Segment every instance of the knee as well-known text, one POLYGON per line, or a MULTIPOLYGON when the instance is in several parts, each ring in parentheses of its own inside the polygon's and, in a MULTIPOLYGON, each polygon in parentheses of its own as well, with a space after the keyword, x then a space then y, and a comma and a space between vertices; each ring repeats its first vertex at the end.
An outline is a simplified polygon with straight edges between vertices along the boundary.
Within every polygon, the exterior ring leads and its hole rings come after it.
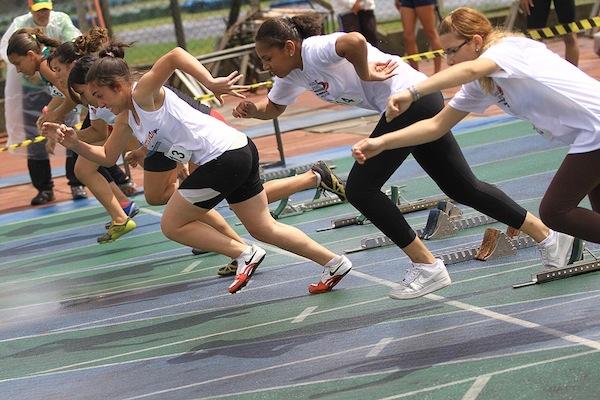
POLYGON ((361 202, 366 196, 367 191, 364 184, 363 185, 358 182, 350 175, 346 183, 345 188, 346 195, 347 199, 350 203, 354 205, 361 202))
POLYGON ((168 196, 163 193, 152 193, 145 191, 145 197, 146 201, 148 204, 153 206, 164 205, 168 202, 170 196, 168 196))
POLYGON ((80 181, 85 183, 85 182, 90 175, 96 170, 96 168, 92 169, 79 162, 76 162, 74 168, 74 173, 77 179, 80 181))
POLYGON ((260 223, 262 224, 256 224, 252 226, 245 226, 249 234, 254 238, 259 241, 267 243, 271 243, 272 241, 273 226, 276 222, 274 220, 272 224, 260 223))
POLYGON ((561 211, 557 206, 550 201, 543 199, 541 203, 539 208, 539 212, 540 218, 545 225, 552 229, 557 230, 562 223, 565 212, 561 211))
POLYGON ((164 236, 170 240, 175 240, 174 238, 175 236, 176 228, 173 224, 169 219, 161 218, 160 227, 162 232, 164 236))

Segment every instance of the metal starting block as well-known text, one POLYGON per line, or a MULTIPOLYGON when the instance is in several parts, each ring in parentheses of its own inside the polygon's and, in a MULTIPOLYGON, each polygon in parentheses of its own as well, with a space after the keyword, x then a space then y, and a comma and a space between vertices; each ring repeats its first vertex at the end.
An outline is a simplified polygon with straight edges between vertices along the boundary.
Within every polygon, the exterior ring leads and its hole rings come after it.
MULTIPOLYGON (((435 197, 419 199, 414 201, 409 201, 405 203, 400 203, 398 191, 398 186, 392 186, 391 191, 385 193, 392 198, 392 200, 403 214, 419 211, 438 206, 442 202, 449 203, 450 199, 446 196, 435 196, 435 197)), ((360 214, 356 216, 332 220, 330 227, 316 229, 319 232, 336 229, 343 227, 354 225, 362 225, 369 221, 367 219, 364 215, 360 214)))
POLYGON ((564 268, 547 271, 543 271, 532 275, 532 279, 526 282, 514 284, 513 287, 515 289, 556 280, 567 278, 574 276, 591 272, 600 271, 600 260, 598 259, 590 260, 588 259, 571 264, 564 268))
POLYGON ((535 240, 527 235, 520 235, 519 231, 509 227, 506 234, 496 229, 488 228, 485 232, 481 244, 477 246, 461 249, 448 253, 436 255, 434 256, 443 260, 446 265, 454 264, 475 259, 481 261, 485 261, 502 257, 514 255, 519 249, 531 247, 536 244, 535 240))
POLYGON ((270 212, 274 219, 280 219, 289 216, 297 215, 311 210, 343 203, 341 199, 336 195, 326 192, 322 189, 318 188, 313 199, 309 201, 295 204, 289 202, 289 198, 282 199, 275 210, 270 212))
MULTIPOLYGON (((305 164, 283 169, 275 171, 266 172, 266 173, 261 172, 260 176, 263 181, 264 182, 276 179, 284 178, 292 176, 306 172, 315 164, 313 163, 309 164, 305 164)), ((324 161, 329 165, 332 170, 336 167, 331 165, 333 161, 327 160, 324 161)))
POLYGON ((459 230, 485 225, 497 222, 496 220, 483 214, 467 217, 463 217, 461 211, 455 206, 450 203, 443 204, 440 202, 437 209, 430 210, 427 222, 425 228, 421 230, 416 230, 419 237, 426 240, 450 237, 459 230))

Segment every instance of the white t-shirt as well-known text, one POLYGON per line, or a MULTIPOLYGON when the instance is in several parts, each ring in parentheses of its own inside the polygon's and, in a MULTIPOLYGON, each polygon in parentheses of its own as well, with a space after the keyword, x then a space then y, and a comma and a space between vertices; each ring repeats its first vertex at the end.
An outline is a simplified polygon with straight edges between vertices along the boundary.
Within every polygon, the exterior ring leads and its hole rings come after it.
POLYGON ((496 86, 493 94, 485 93, 478 81, 466 83, 449 103, 452 108, 467 112, 481 112, 494 103, 507 113, 531 122, 539 133, 550 139, 556 139, 570 146, 569 153, 582 153, 600 149, 600 82, 599 82, 546 48, 545 44, 521 37, 507 37, 493 45, 479 56, 493 61, 502 69, 490 75, 496 86))
POLYGON ((168 88, 164 87, 165 98, 161 108, 154 111, 145 111, 132 99, 135 110, 141 122, 136 122, 133 114, 129 112, 128 123, 137 139, 149 150, 162 152, 168 154, 170 149, 176 148, 179 153, 191 153, 191 159, 182 161, 190 161, 198 165, 204 164, 218 157, 226 151, 243 147, 248 143, 247 135, 213 117, 193 108, 168 88))
POLYGON ((328 102, 355 106, 376 111, 383 113, 387 107, 388 96, 427 78, 425 75, 415 70, 403 61, 400 57, 384 53, 367 43, 368 49, 367 56, 369 62, 393 60, 397 62, 396 75, 384 81, 362 81, 351 63, 336 53, 335 46, 336 40, 345 33, 335 33, 327 35, 310 37, 302 41, 301 51, 303 64, 303 69, 295 69, 283 78, 274 77, 274 86, 268 94, 269 101, 281 105, 291 105, 299 95, 306 90, 311 90, 320 98, 328 102))
POLYGON ((115 121, 116 117, 109 109, 102 107, 95 107, 88 104, 88 110, 90 121, 98 120, 102 120, 109 125, 113 125, 115 121))

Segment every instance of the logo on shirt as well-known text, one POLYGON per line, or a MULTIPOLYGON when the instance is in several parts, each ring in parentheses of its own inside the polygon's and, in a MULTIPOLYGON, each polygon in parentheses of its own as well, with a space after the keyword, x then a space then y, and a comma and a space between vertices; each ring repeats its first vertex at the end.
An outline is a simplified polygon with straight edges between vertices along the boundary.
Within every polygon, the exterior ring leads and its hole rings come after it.
POLYGON ((503 91, 501 87, 497 85, 496 86, 496 90, 494 94, 495 98, 496 96, 497 102, 498 104, 503 105, 509 109, 510 109, 510 106, 506 99, 503 91))
POLYGON ((157 134, 159 130, 158 128, 148 132, 148 135, 145 140, 143 145, 146 147, 149 147, 149 145, 153 140, 157 134))
POLYGON ((330 95, 328 91, 329 86, 328 82, 319 82, 315 80, 309 84, 312 91, 319 97, 326 100, 330 95))

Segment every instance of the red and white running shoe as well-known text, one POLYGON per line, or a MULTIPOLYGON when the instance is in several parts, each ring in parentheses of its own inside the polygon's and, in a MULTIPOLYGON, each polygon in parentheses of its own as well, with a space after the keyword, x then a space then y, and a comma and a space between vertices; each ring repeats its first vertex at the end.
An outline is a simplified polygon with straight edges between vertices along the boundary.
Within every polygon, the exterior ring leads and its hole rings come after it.
POLYGON ((255 245, 251 245, 252 252, 250 257, 242 262, 238 259, 238 264, 235 278, 232 284, 229 286, 228 291, 233 294, 245 287, 256 269, 264 259, 266 254, 265 250, 255 245))
POLYGON ((309 293, 314 294, 326 293, 332 290, 334 286, 338 284, 341 279, 352 269, 352 263, 346 256, 342 256, 339 263, 330 267, 325 267, 319 283, 309 284, 308 289, 309 293))

